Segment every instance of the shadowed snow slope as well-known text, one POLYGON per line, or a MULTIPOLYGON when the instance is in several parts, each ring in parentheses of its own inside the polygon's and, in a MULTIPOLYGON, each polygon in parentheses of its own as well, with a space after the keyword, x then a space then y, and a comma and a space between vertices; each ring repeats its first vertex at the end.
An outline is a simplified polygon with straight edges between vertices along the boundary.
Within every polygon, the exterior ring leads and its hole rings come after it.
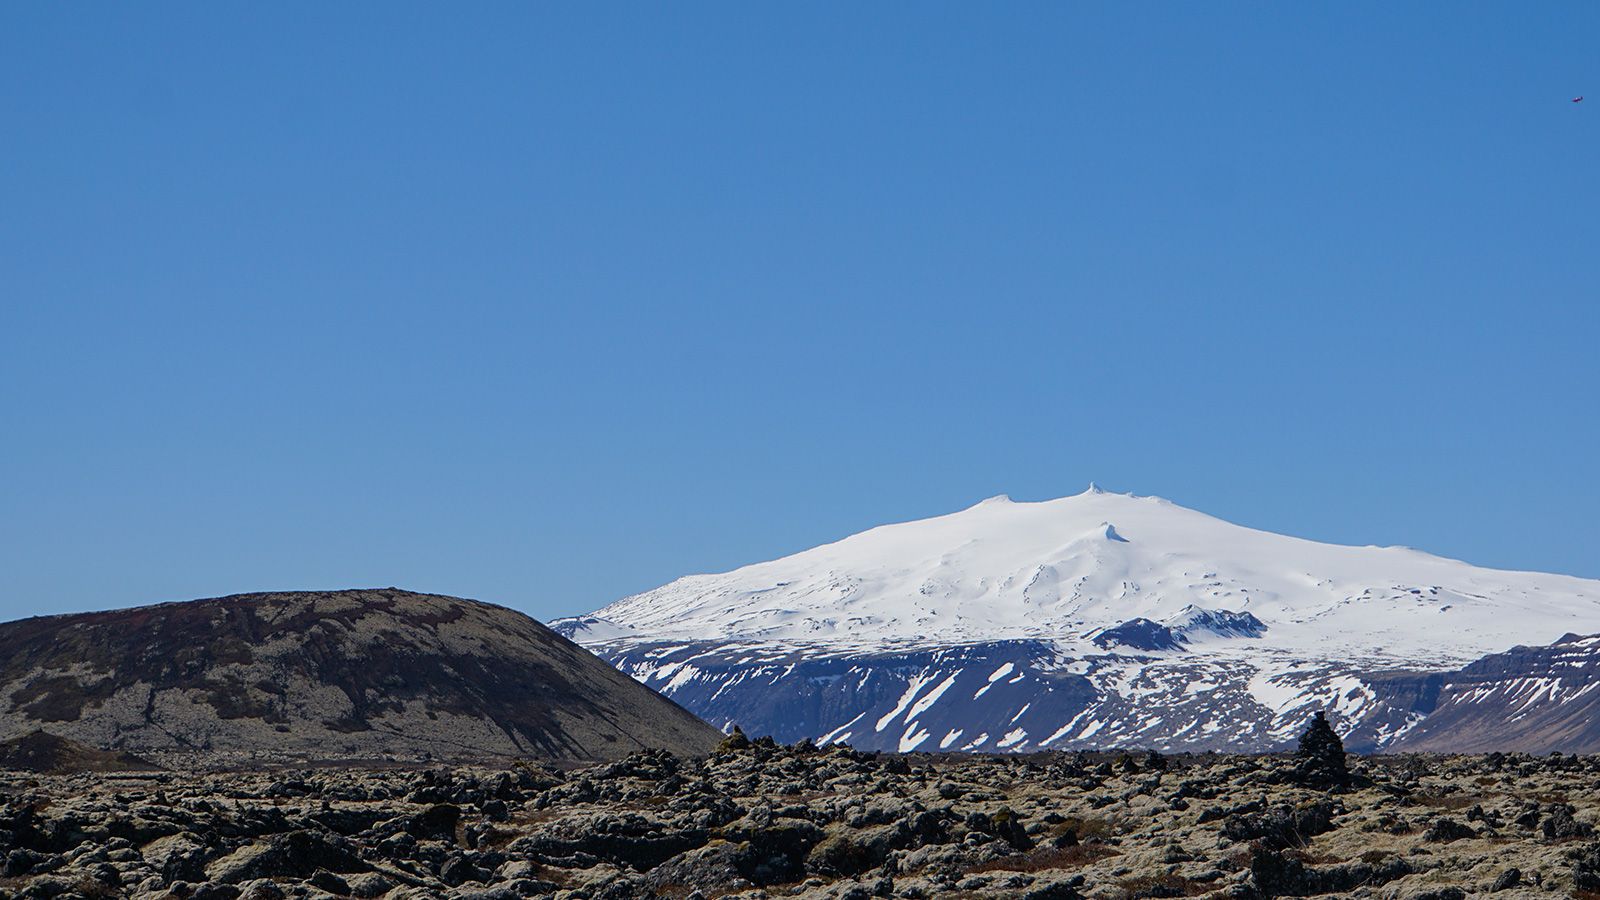
POLYGON ((1108 493, 1093 487, 1079 495, 1032 504, 996 497, 951 515, 876 528, 805 552, 721 574, 690 576, 553 626, 717 724, 731 720, 788 738, 850 734, 857 745, 930 749, 929 741, 958 749, 979 733, 990 736, 975 748, 1026 749, 1129 743, 1155 746, 1269 748, 1287 741, 1312 706, 1328 706, 1356 746, 1382 747, 1422 721, 1431 695, 1406 673, 1451 670, 1486 654, 1600 628, 1600 582, 1556 575, 1492 570, 1403 548, 1330 545, 1241 527, 1157 498, 1108 493), (1005 691, 965 690, 976 661, 1005 660, 1018 674, 1005 691), (1016 685, 1052 686, 1048 696, 1016 685))

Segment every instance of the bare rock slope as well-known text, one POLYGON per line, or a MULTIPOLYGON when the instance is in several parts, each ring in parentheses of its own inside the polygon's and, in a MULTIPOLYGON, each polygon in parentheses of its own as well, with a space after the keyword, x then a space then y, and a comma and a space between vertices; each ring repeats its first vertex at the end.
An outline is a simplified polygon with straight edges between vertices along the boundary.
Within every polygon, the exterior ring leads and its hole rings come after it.
POLYGON ((533 756, 550 759, 603 760, 650 748, 694 755, 709 750, 721 736, 702 721, 522 613, 491 604, 392 589, 250 594, 113 611, 27 619, 0 626, 0 740, 42 730, 99 748, 148 754, 195 754, 225 761, 254 757, 330 760, 533 756))

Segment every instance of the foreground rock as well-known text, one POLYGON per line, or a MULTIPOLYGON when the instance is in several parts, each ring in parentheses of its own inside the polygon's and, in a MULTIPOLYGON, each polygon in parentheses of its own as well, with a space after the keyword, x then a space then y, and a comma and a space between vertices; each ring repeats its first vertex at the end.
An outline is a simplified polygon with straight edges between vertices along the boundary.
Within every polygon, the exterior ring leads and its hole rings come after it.
POLYGON ((842 748, 785 747, 735 737, 708 758, 687 759, 654 750, 566 773, 536 765, 415 769, 332 768, 233 773, 0 774, 0 898, 98 898, 551 897, 573 900, 648 898, 999 898, 1289 897, 1462 898, 1469 896, 1563 896, 1600 890, 1600 843, 1592 832, 1600 807, 1600 757, 1519 756, 1350 758, 1347 773, 1332 783, 1304 758, 1082 754, 982 757, 873 755, 842 748))
POLYGON ((570 760, 611 760, 643 748, 704 754, 721 738, 711 727, 520 612, 469 600, 386 589, 327 592, 254 594, 107 612, 27 619, 0 626, 0 740, 43 730, 93 747, 132 752, 166 765, 236 765, 260 761, 405 760, 501 756, 570 760))

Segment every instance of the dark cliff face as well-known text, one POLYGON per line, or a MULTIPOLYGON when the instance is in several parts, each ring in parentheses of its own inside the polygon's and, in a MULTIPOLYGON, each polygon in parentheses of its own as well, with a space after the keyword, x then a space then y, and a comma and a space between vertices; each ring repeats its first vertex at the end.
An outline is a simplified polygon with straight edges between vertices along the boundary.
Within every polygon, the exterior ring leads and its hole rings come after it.
POLYGON ((1171 629, 1145 618, 1136 618, 1106 629, 1093 638, 1093 643, 1102 648, 1124 647, 1135 650, 1158 651, 1183 649, 1183 638, 1171 629))
POLYGON ((1514 648, 1504 653, 1489 655, 1439 679, 1437 699, 1428 717, 1389 749, 1396 751, 1443 752, 1478 752, 1505 751, 1589 753, 1600 752, 1600 636, 1567 635, 1552 645, 1514 648))
POLYGON ((698 719, 526 616, 502 607, 454 598, 386 589, 244 595, 107 612, 22 620, 0 626, 0 738, 41 728, 99 747, 134 750, 251 754, 267 752, 314 758, 529 756, 563 759, 609 759, 646 747, 696 754, 712 747, 720 735, 698 719))

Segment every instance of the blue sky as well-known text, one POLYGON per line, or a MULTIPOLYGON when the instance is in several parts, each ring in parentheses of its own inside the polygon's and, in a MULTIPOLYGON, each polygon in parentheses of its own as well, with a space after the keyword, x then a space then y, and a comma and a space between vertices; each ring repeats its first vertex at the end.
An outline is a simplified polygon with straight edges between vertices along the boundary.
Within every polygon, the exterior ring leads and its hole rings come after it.
POLYGON ((1600 164, 1600 7, 1593 4, 801 4, 9 4, 0 16, 0 618, 267 589, 393 584, 499 601, 544 618, 584 610, 676 577, 776 557, 880 523, 948 512, 997 492, 1034 500, 1080 491, 1086 482, 1168 498, 1244 524, 1335 542, 1409 545, 1483 564, 1600 576, 1600 361, 1596 358, 1600 164))

